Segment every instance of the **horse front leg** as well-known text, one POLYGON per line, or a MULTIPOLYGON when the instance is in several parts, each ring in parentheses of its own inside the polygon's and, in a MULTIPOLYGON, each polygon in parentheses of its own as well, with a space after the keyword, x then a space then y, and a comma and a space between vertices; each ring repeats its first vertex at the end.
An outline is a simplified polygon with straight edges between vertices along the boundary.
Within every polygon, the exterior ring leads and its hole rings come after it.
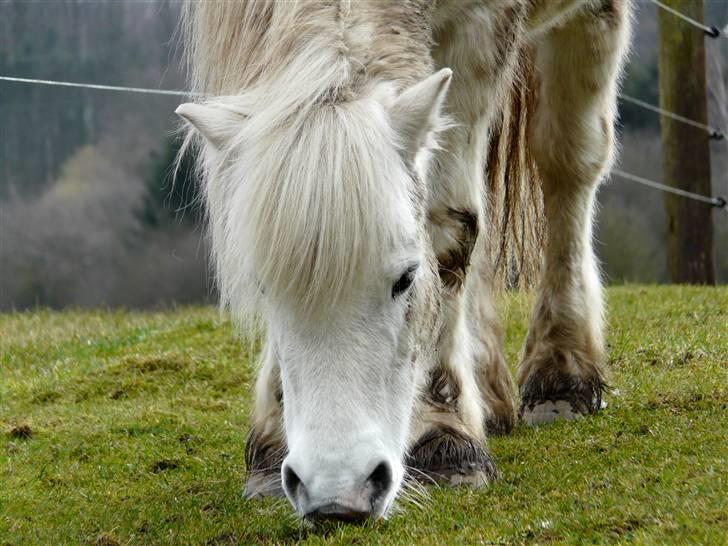
POLYGON ((442 324, 437 343, 437 360, 429 375, 423 394, 417 405, 411 436, 412 440, 408 464, 413 468, 415 478, 424 477, 456 485, 483 486, 496 477, 496 467, 486 447, 486 431, 495 426, 500 431, 509 430, 515 419, 512 380, 501 355, 499 338, 495 334, 496 330, 478 320, 477 309, 472 305, 478 295, 485 301, 487 294, 478 292, 477 274, 473 273, 473 282, 466 288, 461 286, 453 292, 454 287, 442 287, 445 292, 442 304, 442 324))
POLYGON ((484 166, 492 125, 510 88, 516 65, 522 23, 525 15, 524 1, 515 0, 503 2, 442 2, 434 18, 436 48, 432 51, 436 64, 453 68, 453 78, 445 107, 455 124, 441 136, 441 148, 434 157, 429 199, 429 228, 442 282, 441 329, 437 342, 437 360, 416 413, 409 462, 418 471, 453 484, 483 485, 495 476, 495 466, 485 447, 486 432, 508 432, 515 423, 514 387, 502 353, 502 333, 495 313, 488 248, 484 166))
POLYGON ((247 440, 245 456, 246 468, 248 475, 244 495, 249 498, 265 496, 284 496, 281 484, 281 465, 287 451, 282 421, 282 396, 279 367, 271 343, 267 341, 261 359, 261 365, 256 382, 252 424, 247 440))
POLYGON ((605 385, 604 367, 606 356, 603 328, 602 288, 592 247, 592 221, 597 187, 612 162, 617 79, 628 41, 629 5, 628 0, 604 0, 588 5, 565 23, 548 30, 535 40, 536 65, 540 82, 538 104, 530 136, 532 150, 543 180, 544 207, 547 226, 544 271, 518 374, 521 399, 520 415, 527 424, 539 424, 562 418, 570 419, 599 410, 605 385))

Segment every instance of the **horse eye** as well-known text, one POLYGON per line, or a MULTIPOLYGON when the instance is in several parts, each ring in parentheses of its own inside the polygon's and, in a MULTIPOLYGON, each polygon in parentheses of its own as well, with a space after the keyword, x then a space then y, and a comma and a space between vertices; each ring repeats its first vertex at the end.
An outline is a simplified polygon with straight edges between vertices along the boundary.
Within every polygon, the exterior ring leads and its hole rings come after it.
POLYGON ((410 266, 404 273, 394 284, 392 290, 392 297, 394 298, 400 295, 406 291, 412 284, 414 280, 417 266, 410 266))

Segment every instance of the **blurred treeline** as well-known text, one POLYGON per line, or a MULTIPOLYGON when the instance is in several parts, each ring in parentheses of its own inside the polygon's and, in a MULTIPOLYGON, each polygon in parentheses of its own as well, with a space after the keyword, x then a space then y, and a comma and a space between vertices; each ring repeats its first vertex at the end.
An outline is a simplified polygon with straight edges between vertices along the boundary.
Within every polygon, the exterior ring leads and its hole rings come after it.
MULTIPOLYGON (((121 305, 139 307, 206 301, 210 292, 204 240, 194 207, 183 198, 192 186, 181 178, 173 193, 169 170, 174 155, 177 120, 173 112, 183 98, 4 83, 0 86, 0 309, 45 305, 55 307, 70 305, 121 305)), ((27 77, 155 88, 184 88, 179 52, 174 39, 179 13, 177 3, 159 2, 57 0, 52 2, 0 1, 0 74, 27 77)))
MULTIPOLYGON (((184 165, 174 186, 169 175, 176 149, 174 109, 182 98, 27 85, 0 82, 0 309, 76 305, 119 305, 145 307, 211 300, 212 285, 206 263, 207 252, 194 183, 184 165)), ((0 75, 158 88, 184 88, 175 33, 179 6, 174 2, 158 2, 57 0, 53 2, 0 1, 0 75)), ((664 245, 665 223, 662 193, 614 178, 602 191, 596 243, 609 282, 667 282, 664 245)), ((658 116, 641 109, 623 104, 620 125, 622 136, 621 168, 655 180, 662 179, 658 116)), ((625 93, 657 103, 656 22, 653 5, 638 3, 634 51, 625 78, 625 93)), ((728 51, 723 40, 708 40, 711 123, 727 127, 728 51)), ((722 283, 728 281, 728 215, 722 213, 715 216, 718 276, 722 283)), ((714 194, 728 195, 728 142, 713 144, 714 194)), ((706 20, 728 23, 728 1, 706 1, 706 20)))

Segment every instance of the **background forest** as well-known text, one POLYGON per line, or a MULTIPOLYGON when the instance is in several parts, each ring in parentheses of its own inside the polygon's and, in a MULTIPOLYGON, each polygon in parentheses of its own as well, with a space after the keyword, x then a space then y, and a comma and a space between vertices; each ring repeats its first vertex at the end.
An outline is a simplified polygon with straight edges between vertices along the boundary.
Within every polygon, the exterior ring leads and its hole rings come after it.
MULTIPOLYGON (((168 175, 176 149, 174 110, 180 98, 27 85, 0 81, 0 309, 71 305, 149 307, 211 300, 212 284, 206 262, 207 252, 191 180, 179 179, 173 188, 168 175)), ((168 89, 185 88, 176 33, 179 4, 168 2, 54 0, 50 2, 0 0, 0 75, 168 89)), ((664 194, 615 177, 601 189, 597 231, 597 247, 608 282, 666 283, 664 194)), ((622 103, 620 169, 655 180, 662 180, 658 116, 648 111, 622 103)), ((647 2, 637 2, 633 52, 625 77, 624 92, 652 103, 658 103, 656 51, 657 37, 655 7, 647 2)), ((707 40, 710 120, 713 126, 728 128, 728 40, 707 40)), ((717 279, 728 283, 728 213, 714 211, 717 279)), ((728 195, 728 141, 712 142, 713 195, 728 195)), ((728 0, 706 0, 706 21, 724 25, 728 20, 728 0)))

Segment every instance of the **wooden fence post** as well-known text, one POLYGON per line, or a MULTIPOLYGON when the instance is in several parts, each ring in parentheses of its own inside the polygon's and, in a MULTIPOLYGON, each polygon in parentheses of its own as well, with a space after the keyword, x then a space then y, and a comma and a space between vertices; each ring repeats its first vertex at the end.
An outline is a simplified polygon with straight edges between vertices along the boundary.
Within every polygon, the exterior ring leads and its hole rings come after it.
MULTIPOLYGON (((658 9, 659 35, 659 50, 658 54, 660 101, 661 108, 707 124, 707 117, 705 35, 703 31, 686 23, 665 10, 658 9)), ((715 284, 715 271, 713 253, 713 232, 712 207, 708 204, 667 193, 665 197, 668 225, 667 255, 670 280, 674 283, 715 284)), ((661 121, 664 179, 666 184, 698 194, 711 195, 710 144, 705 131, 662 116, 661 121)), ((699 21, 703 22, 703 0, 662 0, 663 3, 699 21)))

